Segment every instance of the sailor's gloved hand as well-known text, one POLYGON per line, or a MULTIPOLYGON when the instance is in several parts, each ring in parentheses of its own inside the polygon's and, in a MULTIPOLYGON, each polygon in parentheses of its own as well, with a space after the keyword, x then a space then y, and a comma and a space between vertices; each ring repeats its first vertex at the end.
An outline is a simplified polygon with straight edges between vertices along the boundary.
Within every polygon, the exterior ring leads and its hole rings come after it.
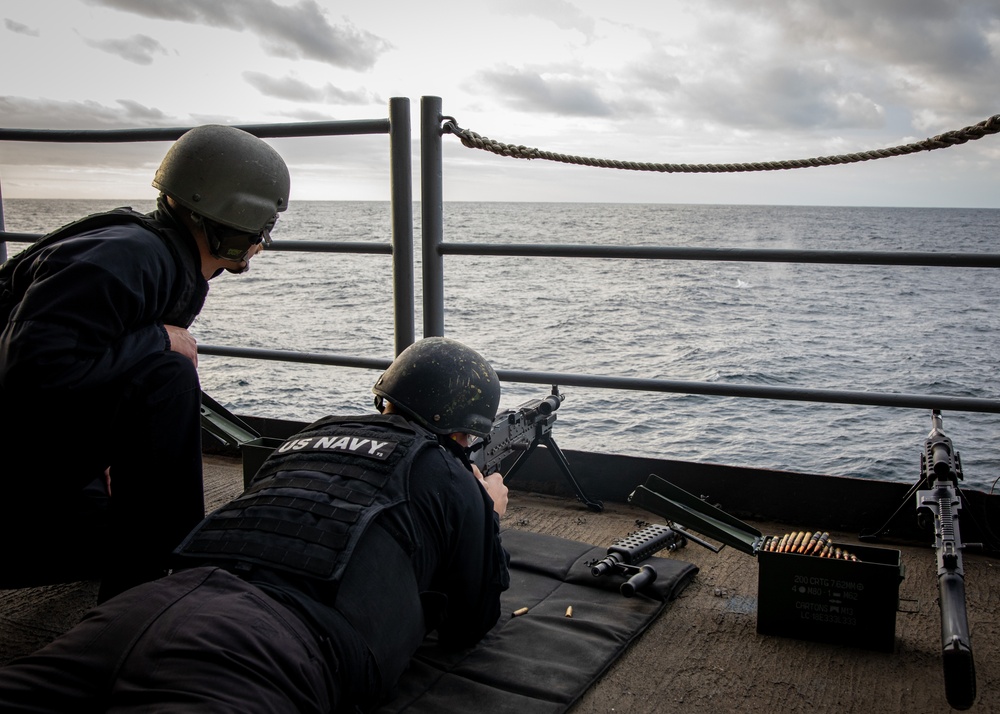
POLYGON ((477 466, 473 465, 473 472, 493 501, 494 505, 494 509, 499 516, 503 516, 506 511, 508 500, 508 489, 503 482, 503 476, 499 473, 493 473, 486 477, 483 476, 477 466))

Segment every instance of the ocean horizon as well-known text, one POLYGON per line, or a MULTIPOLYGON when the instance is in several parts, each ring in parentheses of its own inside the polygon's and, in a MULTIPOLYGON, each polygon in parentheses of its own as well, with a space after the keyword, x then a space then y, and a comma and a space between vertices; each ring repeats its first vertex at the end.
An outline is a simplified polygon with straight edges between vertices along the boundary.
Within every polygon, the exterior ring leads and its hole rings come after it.
MULTIPOLYGON (((994 269, 681 261, 447 256, 445 260, 445 333, 478 349, 499 369, 809 388, 998 398, 1000 367, 1000 274, 994 269)), ((553 435, 562 448, 910 482, 917 480, 921 445, 930 427, 929 413, 922 410, 567 387, 553 435)), ((994 252, 1000 230, 1000 209, 680 204, 445 202, 445 241, 891 251, 994 252)), ((191 330, 200 343, 386 358, 393 357, 391 262, 387 256, 272 251, 257 257, 249 274, 215 279, 206 306, 191 330)), ((236 413, 306 421, 332 413, 369 413, 376 371, 203 356, 198 365, 205 391, 236 413)), ((275 240, 389 241, 389 201, 295 201, 277 223, 275 240)), ((944 428, 963 457, 966 485, 988 491, 1000 474, 1000 414, 944 413, 944 428)), ((153 201, 3 199, 6 231, 45 232, 84 215, 121 204, 148 211, 153 201)), ((504 409, 548 392, 541 385, 505 384, 504 409)), ((416 277, 419 281, 419 211, 415 210, 416 277)), ((418 282, 416 326, 422 325, 418 282)))

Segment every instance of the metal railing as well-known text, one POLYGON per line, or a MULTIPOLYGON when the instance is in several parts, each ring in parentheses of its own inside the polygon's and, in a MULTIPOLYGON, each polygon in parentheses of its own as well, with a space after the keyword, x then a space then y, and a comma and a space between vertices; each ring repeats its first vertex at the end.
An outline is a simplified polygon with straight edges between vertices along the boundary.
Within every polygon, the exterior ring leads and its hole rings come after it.
MULTIPOLYGON (((421 204, 423 336, 444 335, 444 258, 449 255, 558 257, 602 259, 631 259, 956 267, 961 268, 1000 268, 1000 254, 803 250, 686 248, 680 247, 453 243, 444 242, 442 127, 444 119, 439 96, 421 98, 421 204)), ((240 126, 247 131, 265 138, 386 133, 390 135, 392 214, 392 245, 357 242, 299 241, 274 241, 272 250, 391 254, 393 259, 393 289, 396 354, 415 340, 415 295, 409 99, 392 98, 389 119, 240 126)), ((817 389, 512 370, 498 370, 501 380, 509 382, 689 394, 974 412, 1000 413, 1000 399, 916 394, 817 389)), ((177 139, 186 129, 154 129, 119 131, 57 131, 0 129, 0 140, 18 141, 93 142, 156 141, 177 139)), ((346 355, 256 349, 199 344, 199 352, 212 355, 384 370, 390 360, 346 355)), ((38 236, 4 232, 2 203, 0 199, 0 259, 5 240, 29 240, 38 236)))
MULTIPOLYGON (((975 267, 1000 268, 1000 254, 977 254, 955 253, 751 249, 638 246, 451 243, 444 242, 442 186, 443 165, 442 148, 443 123, 451 117, 444 116, 440 97, 423 97, 421 109, 421 157, 423 308, 425 336, 444 334, 444 257, 449 255, 719 261, 869 265, 975 267)), ((527 371, 497 370, 503 381, 538 384, 767 399, 996 413, 1000 413, 1000 399, 915 394, 797 388, 527 371)))
MULTIPOLYGON (((260 138, 319 137, 389 134, 391 217, 391 241, 387 244, 374 244, 366 242, 300 241, 275 240, 269 250, 385 254, 393 256, 394 345, 397 353, 415 340, 415 303, 412 176, 410 103, 408 98, 392 98, 389 103, 389 117, 375 119, 275 124, 235 125, 260 138)), ((119 130, 62 130, 0 129, 0 141, 16 141, 62 143, 110 143, 174 141, 191 127, 119 130)), ((370 368, 385 361, 346 356, 282 352, 225 346, 199 345, 199 352, 215 355, 308 362, 370 368)), ((6 232, 5 228, 2 193, 0 189, 0 263, 7 258, 6 241, 29 242, 38 238, 38 234, 6 232)))

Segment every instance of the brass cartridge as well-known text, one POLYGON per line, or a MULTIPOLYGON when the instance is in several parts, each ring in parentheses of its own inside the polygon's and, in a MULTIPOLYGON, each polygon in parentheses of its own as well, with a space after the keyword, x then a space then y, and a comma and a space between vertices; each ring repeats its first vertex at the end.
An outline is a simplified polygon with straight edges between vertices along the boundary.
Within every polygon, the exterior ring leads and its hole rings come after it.
POLYGON ((805 533, 801 531, 795 533, 792 542, 791 547, 787 550, 793 553, 797 551, 801 543, 805 533))

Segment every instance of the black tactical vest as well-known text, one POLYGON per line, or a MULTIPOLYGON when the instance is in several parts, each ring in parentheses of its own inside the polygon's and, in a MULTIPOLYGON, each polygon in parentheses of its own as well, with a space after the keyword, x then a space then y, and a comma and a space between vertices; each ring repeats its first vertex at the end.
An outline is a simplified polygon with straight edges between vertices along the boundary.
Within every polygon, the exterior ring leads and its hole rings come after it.
POLYGON ((419 589, 411 560, 416 545, 411 534, 387 531, 376 520, 387 508, 406 507, 411 467, 416 457, 427 448, 439 448, 436 436, 396 415, 367 417, 329 417, 316 422, 278 447, 262 466, 243 495, 208 516, 179 547, 175 554, 190 562, 216 564, 252 579, 252 569, 260 567, 322 582, 332 599, 324 604, 340 613, 365 641, 379 667, 383 688, 393 685, 426 634, 419 589))
POLYGON ((151 215, 141 214, 129 208, 118 208, 107 212, 90 215, 60 228, 44 236, 21 252, 5 261, 0 268, 0 325, 6 324, 17 303, 22 299, 23 293, 15 288, 13 279, 16 268, 26 260, 33 259, 40 250, 61 240, 95 230, 116 225, 139 224, 160 238, 169 249, 178 267, 179 278, 174 290, 171 309, 161 318, 163 323, 187 328, 191 325, 203 306, 207 292, 207 286, 200 278, 200 259, 190 245, 192 240, 169 214, 169 209, 161 202, 157 211, 151 215))

